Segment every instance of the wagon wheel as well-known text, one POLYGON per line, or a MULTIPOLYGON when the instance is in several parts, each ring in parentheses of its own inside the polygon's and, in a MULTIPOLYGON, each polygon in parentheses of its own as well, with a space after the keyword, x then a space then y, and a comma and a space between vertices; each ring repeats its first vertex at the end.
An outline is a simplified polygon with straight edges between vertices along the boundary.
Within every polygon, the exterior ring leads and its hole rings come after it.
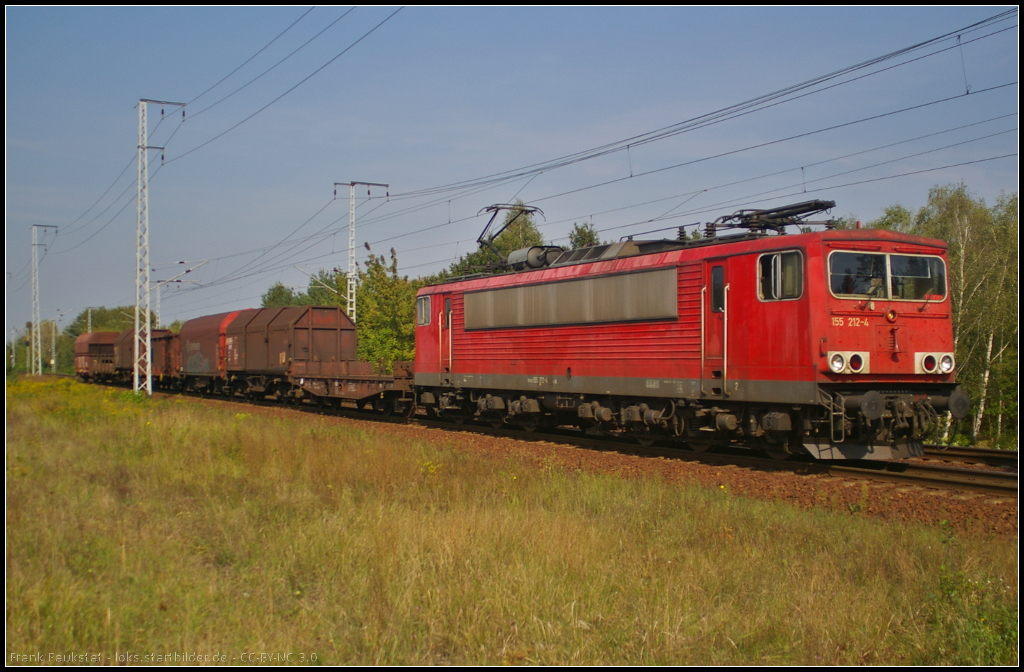
POLYGON ((794 455, 784 446, 777 448, 771 448, 765 449, 765 452, 772 458, 776 460, 785 460, 794 455))

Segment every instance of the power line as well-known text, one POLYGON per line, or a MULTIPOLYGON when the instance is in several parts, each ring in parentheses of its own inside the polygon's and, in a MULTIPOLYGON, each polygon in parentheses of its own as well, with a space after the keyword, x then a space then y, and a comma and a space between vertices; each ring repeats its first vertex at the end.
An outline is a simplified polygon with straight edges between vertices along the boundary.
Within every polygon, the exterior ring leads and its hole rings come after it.
MULTIPOLYGON (((622 229, 658 221, 670 220, 707 212, 714 212, 717 208, 758 197, 792 187, 781 187, 764 192, 756 193, 724 201, 698 209, 672 215, 651 218, 628 224, 614 226, 598 230, 599 233, 622 229)), ((805 192, 797 191, 787 194, 773 196, 769 198, 778 198, 787 197, 804 193, 811 193, 885 180, 966 165, 1015 156, 1015 154, 987 158, 974 161, 964 162, 916 171, 911 171, 895 175, 822 187, 809 190, 805 192)), ((281 265, 268 268, 258 269, 239 277, 218 279, 200 286, 182 291, 192 291, 209 288, 283 269, 290 265, 292 260, 280 261, 281 265)), ((960 145, 965 143, 955 143, 955 144, 916 154, 863 167, 855 170, 863 170, 924 154, 960 145)), ((457 259, 448 259, 429 262, 403 267, 403 271, 439 263, 457 261, 457 259)), ((815 182, 851 173, 857 171, 845 171, 836 174, 813 180, 815 182)), ((307 263, 318 259, 332 256, 331 253, 303 260, 307 263)), ((719 186, 730 186, 737 183, 761 178, 749 178, 738 182, 719 186)), ((711 190, 720 187, 709 187, 695 192, 697 193, 711 190)), ((298 253, 315 246, 315 241, 298 253)), ((984 136, 967 142, 983 139, 992 136, 984 136)), ((468 240, 456 242, 472 242, 468 240)), ((1001 133, 1012 132, 1010 131, 1002 131, 1001 133)), ((834 160, 846 157, 838 157, 834 160)))
MULTIPOLYGON (((943 146, 881 162, 842 172, 820 178, 816 178, 803 184, 808 184, 828 179, 832 179, 836 177, 889 164, 898 161, 900 161, 966 144, 971 142, 975 142, 1014 131, 1015 129, 1010 129, 943 146)), ((906 140, 901 141, 894 143, 890 143, 877 147, 832 158, 827 160, 816 162, 805 167, 824 164, 830 162, 840 160, 854 156, 895 146, 916 140, 922 139, 943 133, 976 125, 984 122, 976 122, 976 123, 964 125, 936 133, 927 134, 906 140)), ((691 196, 691 198, 699 194, 718 189, 777 175, 797 170, 799 168, 792 168, 780 171, 777 171, 754 177, 709 187, 707 187, 683 194, 668 198, 677 198, 681 196, 691 196)), ((297 241, 295 245, 289 250, 282 254, 294 251, 297 248, 304 242, 308 242, 310 244, 294 254, 298 254, 318 244, 319 240, 314 240, 314 238, 321 235, 330 225, 325 227, 315 234, 302 241, 297 241)), ((256 269, 242 276, 230 277, 223 278, 215 282, 218 284, 225 283, 241 277, 249 277, 273 270, 277 270, 277 266, 270 269, 256 269)), ((375 245, 412 234, 402 234, 400 235, 371 242, 370 245, 375 245)), ((428 228, 429 229, 438 228, 462 221, 467 221, 475 218, 476 215, 469 217, 428 228)), ((660 217, 644 220, 645 223, 661 219, 683 204, 676 206, 660 217)), ((778 191, 779 187, 775 189, 742 198, 749 198, 778 191)), ((989 121, 1016 115, 1015 114, 1003 115, 985 121, 989 121)), ((654 199, 656 200, 643 203, 636 205, 643 205, 665 199, 654 199)), ((559 220, 559 222, 549 222, 548 225, 561 222, 570 220, 559 220)), ((272 261, 277 261, 281 255, 279 255, 272 261)), ((468 240, 460 242, 472 242, 468 240)), ((578 217, 571 219, 580 219, 578 217)), ((425 231, 420 229, 419 232, 425 231)))
POLYGON ((1017 9, 1012 9, 971 25, 827 74, 702 115, 658 129, 624 139, 543 162, 511 170, 431 188, 401 193, 391 196, 395 199, 435 194, 466 187, 523 177, 538 171, 547 171, 623 150, 629 147, 648 143, 731 118, 741 112, 745 114, 764 108, 757 107, 842 76, 886 61, 981 27, 1004 20, 1017 13, 1017 9))
POLYGON ((168 164, 178 160, 206 146, 227 134, 253 118, 290 93, 314 76, 357 45, 405 7, 403 6, 398 9, 387 17, 317 69, 280 95, 256 111, 219 134, 197 146, 167 161, 168 164))
MULTIPOLYGON (((843 188, 931 172, 1017 156, 1017 152, 971 161, 963 162, 876 178, 835 185, 830 185, 806 191, 796 191, 771 197, 772 198, 788 198, 806 193, 811 193, 843 188)), ((740 207, 746 205, 760 205, 764 199, 758 201, 736 202, 756 197, 757 193, 717 203, 697 209, 658 219, 654 218, 627 224, 598 229, 596 233, 604 233, 651 223, 655 221, 662 221, 718 211, 724 206, 740 207)), ((402 271, 440 264, 452 263, 458 261, 459 257, 441 259, 403 267, 402 271)), ((646 232, 650 233, 678 228, 674 226, 669 228, 646 232)))
MULTIPOLYGON (((536 203, 600 187, 703 162, 773 145, 890 116, 966 97, 968 94, 959 94, 944 98, 850 121, 791 136, 699 158, 631 175, 604 181, 578 188, 534 199, 530 202, 536 203)), ((376 241, 376 243, 385 242, 446 226, 446 224, 428 227, 376 241)), ((1018 84, 1016 81, 980 90, 969 95, 977 95, 1018 84)), ((364 226, 398 216, 398 214, 393 214, 373 220, 365 221, 364 226)), ((409 208, 399 213, 404 214, 415 208, 409 208)), ((468 221, 470 217, 459 221, 468 221)))
MULTIPOLYGON (((311 7, 294 22, 239 66, 229 73, 215 84, 194 98, 189 104, 191 104, 222 83, 251 61, 270 46, 278 39, 286 33, 315 8, 311 7)), ((120 173, 100 196, 81 215, 64 227, 63 232, 65 236, 75 231, 71 228, 100 203, 103 199, 114 187, 136 161, 137 157, 133 154, 120 173)), ((160 120, 150 133, 154 134, 166 118, 162 116, 160 120)), ((87 226, 103 215, 101 213, 82 226, 87 226)), ((165 144, 165 146, 180 128, 180 123, 165 144)), ((103 212, 109 209, 110 205, 103 212)))
MULTIPOLYGON (((804 193, 813 193, 827 190, 843 188, 936 171, 1018 156, 1016 152, 987 158, 924 169, 864 180, 857 181, 836 185, 829 185, 805 191, 795 191, 770 197, 771 198, 787 198, 800 195, 804 193)), ((758 202, 737 203, 737 202, 771 193, 770 191, 728 200, 713 205, 705 206, 700 209, 677 214, 666 217, 658 221, 662 221, 711 212, 730 204, 734 207, 754 204, 758 202)), ((599 233, 642 225, 656 221, 652 219, 598 230, 599 233)), ((782 187, 773 191, 777 191, 789 187, 782 187)))
MULTIPOLYGON (((230 98, 261 78, 303 49, 344 18, 356 8, 352 7, 332 22, 311 38, 286 56, 240 87, 208 106, 191 115, 190 120, 209 110, 230 98)), ((307 15, 312 8, 306 12, 307 15)))
MULTIPOLYGON (((92 205, 91 205, 78 217, 64 228, 69 229, 88 214, 111 190, 136 160, 136 156, 133 156, 111 184, 92 205)), ((91 221, 95 221, 95 217, 94 219, 82 226, 87 226, 91 221)), ((69 231, 65 231, 66 235, 69 231)))
POLYGON ((214 84, 191 100, 186 104, 191 105, 207 93, 214 89, 233 75, 268 48, 281 37, 312 11, 316 7, 311 7, 291 24, 255 53, 240 65, 214 84))

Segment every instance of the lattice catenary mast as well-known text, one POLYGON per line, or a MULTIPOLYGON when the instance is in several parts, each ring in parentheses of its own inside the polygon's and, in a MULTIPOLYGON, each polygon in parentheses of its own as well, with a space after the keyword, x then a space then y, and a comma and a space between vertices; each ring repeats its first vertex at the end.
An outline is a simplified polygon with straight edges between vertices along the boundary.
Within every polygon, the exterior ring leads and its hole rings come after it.
POLYGON ((59 227, 52 225, 32 225, 32 316, 30 340, 30 357, 31 373, 35 375, 41 375, 42 371, 41 349, 40 312, 37 247, 44 245, 37 242, 37 228, 52 228, 56 230, 59 227))
POLYGON ((148 146, 147 116, 147 105, 151 103, 167 106, 181 106, 184 114, 185 103, 140 99, 139 104, 138 178, 137 197, 136 272, 136 303, 134 321, 134 355, 133 388, 136 392, 144 388, 147 394, 152 394, 151 365, 150 286, 149 224, 148 219, 148 149, 164 149, 148 146))
MULTIPOLYGON (((375 186, 389 188, 389 184, 370 183, 359 181, 353 181, 347 184, 350 188, 349 246, 347 276, 346 311, 350 319, 355 323, 357 318, 356 290, 357 278, 355 255, 355 185, 362 185, 367 186, 368 196, 370 195, 370 187, 375 186)), ((335 196, 337 196, 337 187, 346 185, 346 183, 335 183, 335 196)), ((389 192, 386 193, 389 198, 389 192)))

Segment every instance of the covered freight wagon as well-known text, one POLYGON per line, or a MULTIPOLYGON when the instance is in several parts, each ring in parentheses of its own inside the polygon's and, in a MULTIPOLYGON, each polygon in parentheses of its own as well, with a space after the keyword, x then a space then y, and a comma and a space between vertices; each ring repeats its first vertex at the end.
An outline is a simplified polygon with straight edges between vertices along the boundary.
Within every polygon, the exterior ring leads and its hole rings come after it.
POLYGON ((258 394, 269 392, 277 381, 284 381, 291 377, 372 375, 372 364, 356 362, 356 326, 339 307, 308 306, 302 307, 251 309, 198 318, 185 323, 180 332, 181 372, 187 387, 196 389, 221 388, 258 394))
POLYGON ((114 361, 114 344, 120 334, 116 332, 94 332, 80 335, 76 338, 74 345, 75 365, 76 373, 82 381, 88 381, 92 379, 108 380, 115 374, 114 361))

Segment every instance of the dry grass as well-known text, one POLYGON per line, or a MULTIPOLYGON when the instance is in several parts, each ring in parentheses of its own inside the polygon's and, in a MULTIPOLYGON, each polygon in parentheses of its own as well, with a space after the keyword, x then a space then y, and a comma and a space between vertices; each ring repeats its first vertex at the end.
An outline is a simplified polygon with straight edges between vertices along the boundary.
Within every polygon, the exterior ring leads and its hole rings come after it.
POLYGON ((321 663, 368 664, 768 664, 1017 663, 1016 544, 1007 540, 962 540, 944 533, 735 498, 726 493, 545 469, 468 455, 440 445, 410 444, 386 433, 346 428, 314 416, 275 418, 173 399, 150 401, 71 382, 8 381, 7 394, 7 662, 16 654, 87 652, 107 657, 192 652, 243 663, 242 655, 313 656, 321 663))

